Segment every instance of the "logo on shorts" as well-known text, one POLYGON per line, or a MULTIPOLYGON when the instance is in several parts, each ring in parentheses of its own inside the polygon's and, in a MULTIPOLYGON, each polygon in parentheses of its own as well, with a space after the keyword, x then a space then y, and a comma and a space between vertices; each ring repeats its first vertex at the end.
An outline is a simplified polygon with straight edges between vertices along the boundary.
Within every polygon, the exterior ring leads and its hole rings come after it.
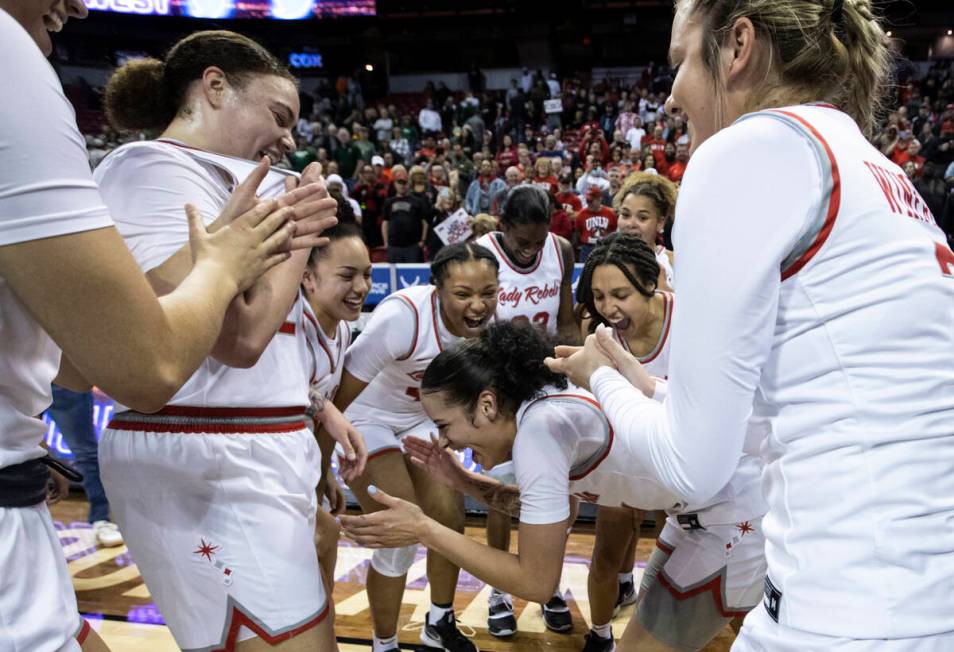
POLYGON ((780 603, 782 598, 782 594, 773 584, 768 575, 766 575, 764 581, 764 596, 763 603, 766 610, 772 619, 777 623, 779 619, 780 603))
POLYGON ((220 560, 213 559, 215 554, 220 548, 220 546, 214 546, 211 542, 207 542, 203 539, 200 539, 200 543, 197 548, 193 553, 205 557, 208 562, 215 568, 221 572, 223 576, 222 581, 227 586, 232 584, 233 578, 233 572, 231 568, 227 567, 225 563, 220 560))

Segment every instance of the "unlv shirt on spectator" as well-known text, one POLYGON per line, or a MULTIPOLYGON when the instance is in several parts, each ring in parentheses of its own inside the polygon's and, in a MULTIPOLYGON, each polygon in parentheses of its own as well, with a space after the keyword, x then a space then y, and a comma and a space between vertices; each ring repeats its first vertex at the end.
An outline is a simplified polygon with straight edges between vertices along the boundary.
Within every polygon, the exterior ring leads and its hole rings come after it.
POLYGON ((583 208, 577 215, 577 228, 580 233, 580 240, 582 244, 594 244, 617 230, 617 218, 614 210, 602 205, 597 211, 587 207, 583 208))

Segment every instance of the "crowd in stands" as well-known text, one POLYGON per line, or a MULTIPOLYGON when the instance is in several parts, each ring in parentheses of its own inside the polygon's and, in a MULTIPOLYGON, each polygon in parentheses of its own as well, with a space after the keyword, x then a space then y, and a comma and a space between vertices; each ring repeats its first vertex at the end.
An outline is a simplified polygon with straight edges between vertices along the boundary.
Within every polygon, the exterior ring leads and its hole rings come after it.
MULTIPOLYGON (((672 79, 669 67, 649 65, 635 83, 625 84, 613 78, 587 85, 578 80, 524 70, 506 91, 483 91, 480 76, 471 75, 471 90, 454 92, 442 84, 429 83, 422 94, 390 95, 380 102, 366 103, 358 83, 344 78, 303 97, 302 114, 295 130, 296 148, 282 164, 300 170, 313 161, 321 162, 332 194, 351 209, 377 262, 419 262, 432 257, 443 244, 433 228, 461 208, 469 215, 475 235, 493 229, 509 189, 520 184, 535 184, 551 196, 553 208, 552 231, 572 241, 582 261, 594 243, 617 228, 612 199, 630 173, 641 171, 665 176, 678 184, 686 169, 691 145, 684 115, 669 116, 663 109, 672 79)), ((954 227, 954 73, 950 62, 938 62, 921 75, 900 68, 893 109, 872 139, 872 144, 902 168, 950 237, 954 227)), ((86 137, 93 166, 121 139, 106 131, 86 137)), ((744 170, 744 159, 725 163, 744 170)))

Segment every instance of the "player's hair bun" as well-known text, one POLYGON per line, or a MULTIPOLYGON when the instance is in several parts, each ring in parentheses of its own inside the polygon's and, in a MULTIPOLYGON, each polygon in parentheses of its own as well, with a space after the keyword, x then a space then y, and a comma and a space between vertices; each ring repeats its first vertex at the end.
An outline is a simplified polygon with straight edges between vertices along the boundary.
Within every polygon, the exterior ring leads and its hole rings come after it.
POLYGON ((163 76, 165 68, 163 62, 153 58, 148 58, 129 61, 114 72, 110 78, 106 87, 104 101, 107 118, 113 127, 120 130, 156 130, 164 127, 174 118, 175 108, 164 100, 163 87, 163 76))

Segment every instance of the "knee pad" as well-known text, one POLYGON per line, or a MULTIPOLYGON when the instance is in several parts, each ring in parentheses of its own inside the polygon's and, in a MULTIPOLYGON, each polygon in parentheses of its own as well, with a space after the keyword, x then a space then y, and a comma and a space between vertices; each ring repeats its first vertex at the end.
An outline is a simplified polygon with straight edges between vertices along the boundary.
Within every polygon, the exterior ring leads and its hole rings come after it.
POLYGON ((376 549, 373 553, 371 559, 371 564, 372 568, 382 575, 389 577, 400 577, 406 574, 414 562, 418 545, 396 548, 376 549))

